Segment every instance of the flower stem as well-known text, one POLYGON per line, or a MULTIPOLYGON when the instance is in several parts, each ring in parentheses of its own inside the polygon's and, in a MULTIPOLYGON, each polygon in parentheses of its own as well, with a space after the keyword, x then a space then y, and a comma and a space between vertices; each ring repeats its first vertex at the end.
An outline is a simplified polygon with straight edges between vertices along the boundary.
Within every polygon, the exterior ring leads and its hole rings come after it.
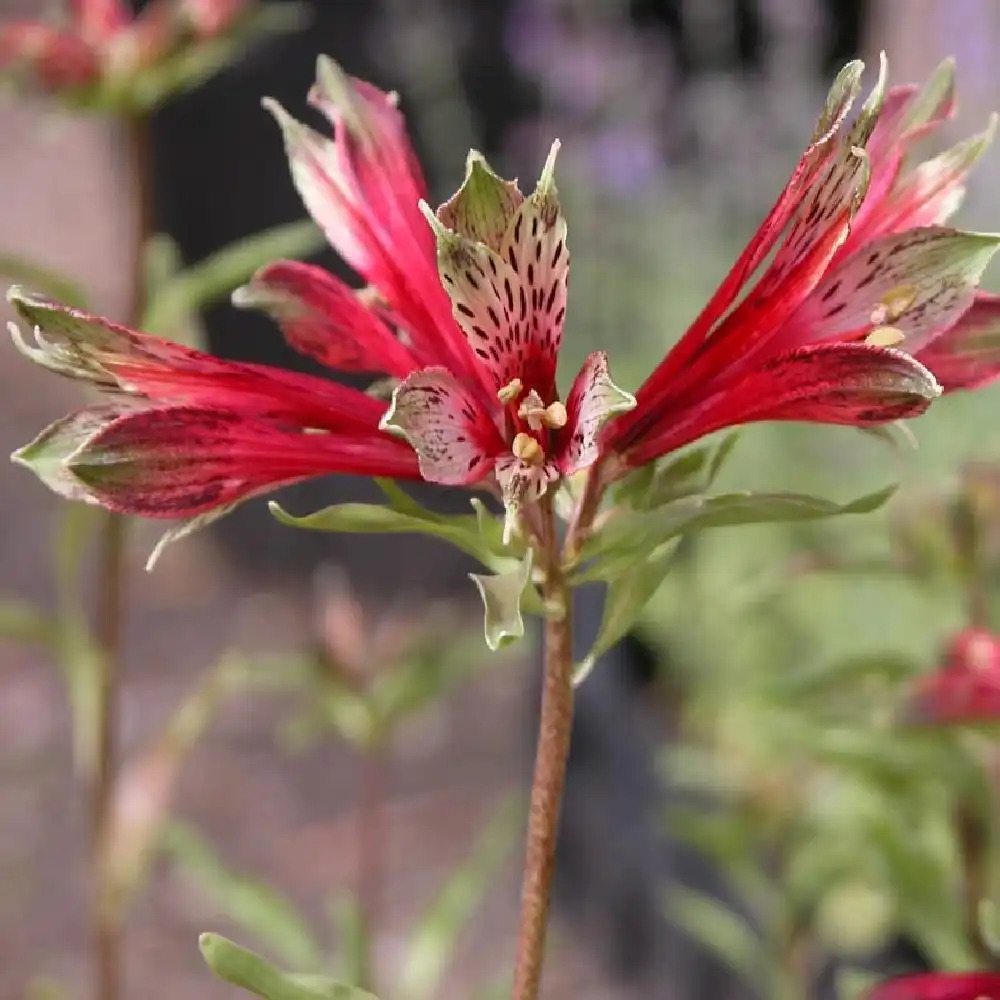
POLYGON ((546 570, 543 597, 550 610, 545 624, 544 647, 544 670, 538 741, 530 802, 513 993, 514 1000, 537 1000, 542 973, 551 891, 555 867, 557 835, 570 745, 573 707, 571 609, 571 596, 557 556, 553 556, 546 570))
POLYGON ((98 605, 96 612, 95 634, 99 646, 98 669, 98 700, 96 765, 90 799, 93 879, 91 920, 96 971, 95 1000, 117 1000, 119 993, 119 927, 105 888, 105 852, 106 834, 113 809, 117 769, 119 665, 122 610, 123 565, 126 542, 124 519, 107 511, 103 515, 99 530, 98 605))
MULTIPOLYGON (((100 652, 98 659, 98 705, 96 743, 96 764, 90 793, 92 892, 90 921, 95 963, 95 1000, 117 1000, 120 995, 120 957, 121 915, 108 887, 106 850, 115 804, 118 752, 120 667, 127 540, 127 520, 118 514, 106 512, 100 524, 97 576, 97 606, 95 612, 95 636, 100 652)), ((154 227, 147 124, 144 118, 124 120, 125 146, 134 199, 134 239, 129 312, 130 325, 141 325, 146 303, 144 249, 154 227)))
POLYGON ((357 910, 361 924, 357 962, 360 978, 357 985, 369 991, 375 991, 376 987, 372 949, 381 918, 381 913, 385 832, 383 817, 387 772, 387 749, 382 739, 377 739, 364 747, 360 763, 358 806, 356 824, 357 844, 356 851, 356 892, 357 910))

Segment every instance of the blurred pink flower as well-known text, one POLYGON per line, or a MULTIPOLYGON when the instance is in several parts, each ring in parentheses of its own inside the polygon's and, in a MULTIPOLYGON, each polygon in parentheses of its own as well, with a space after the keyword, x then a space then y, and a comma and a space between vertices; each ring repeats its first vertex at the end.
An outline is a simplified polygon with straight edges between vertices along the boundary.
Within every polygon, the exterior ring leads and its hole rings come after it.
POLYGON ((36 88, 49 93, 59 93, 98 84, 109 76, 124 76, 152 66, 171 53, 187 39, 206 39, 217 36, 231 27, 247 8, 247 0, 153 0, 139 16, 133 16, 126 0, 70 0, 70 18, 67 26, 25 20, 0 23, 0 72, 14 73, 36 88))
POLYGON ((903 709, 903 718, 907 724, 927 726, 950 725, 1000 720, 1000 638, 985 630, 969 628, 959 633, 947 647, 944 666, 918 680, 906 698, 903 709))
POLYGON ((910 975, 888 980, 875 987, 867 996, 867 1000, 1000 1000, 1000 972, 980 971, 964 973, 935 972, 910 975))

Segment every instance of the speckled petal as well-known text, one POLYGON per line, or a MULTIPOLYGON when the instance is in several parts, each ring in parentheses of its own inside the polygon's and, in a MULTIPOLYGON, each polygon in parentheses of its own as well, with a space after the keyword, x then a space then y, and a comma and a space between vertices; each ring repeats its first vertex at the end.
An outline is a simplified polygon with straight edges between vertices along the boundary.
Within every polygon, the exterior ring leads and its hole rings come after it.
POLYGON ((466 389, 450 372, 442 368, 428 368, 410 375, 395 388, 390 407, 381 420, 381 429, 401 434, 417 452, 422 478, 434 482, 453 485, 468 484, 484 478, 492 469, 495 458, 506 448, 496 427, 476 406, 466 389))

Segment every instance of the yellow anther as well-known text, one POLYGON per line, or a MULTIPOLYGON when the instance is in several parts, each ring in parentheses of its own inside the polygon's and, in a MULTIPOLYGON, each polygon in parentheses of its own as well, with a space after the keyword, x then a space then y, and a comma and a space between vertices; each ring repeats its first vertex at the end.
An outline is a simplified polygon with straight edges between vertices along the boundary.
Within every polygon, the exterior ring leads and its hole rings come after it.
POLYGON ((536 466, 541 465, 544 460, 544 452, 537 440, 529 434, 520 431, 515 437, 512 444, 512 451, 515 457, 527 465, 536 466))
POLYGON ((565 405, 559 401, 555 401, 548 406, 541 417, 542 424, 549 428, 557 429, 565 426, 568 419, 568 415, 565 405))
POLYGON ((515 377, 512 381, 497 391, 497 395, 502 404, 506 405, 517 399, 521 394, 523 390, 523 385, 521 379, 515 377))
POLYGON ((904 333, 898 328, 890 326, 877 326, 866 336, 865 343, 871 346, 882 347, 892 347, 904 341, 905 337, 904 333))
POLYGON ((917 288, 912 285, 900 285, 886 293, 875 307, 871 315, 871 322, 878 325, 891 324, 895 322, 911 307, 917 296, 917 288))
POLYGON ((530 429, 536 431, 542 428, 556 429, 565 426, 568 418, 566 409, 563 403, 556 401, 546 407, 543 403, 541 398, 535 390, 531 390, 522 402, 518 410, 518 417, 527 422, 530 429))

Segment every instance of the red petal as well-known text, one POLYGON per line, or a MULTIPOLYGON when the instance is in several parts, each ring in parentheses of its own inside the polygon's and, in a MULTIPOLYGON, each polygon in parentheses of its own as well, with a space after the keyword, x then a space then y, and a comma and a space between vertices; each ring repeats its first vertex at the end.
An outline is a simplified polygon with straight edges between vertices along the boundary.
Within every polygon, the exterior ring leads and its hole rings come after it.
POLYGON ((637 405, 633 396, 617 387, 610 378, 606 352, 592 352, 585 360, 584 364, 574 381, 566 398, 567 424, 558 436, 559 448, 556 457, 558 468, 566 477, 590 465, 598 459, 600 452, 599 443, 600 429, 609 417, 618 412, 626 411, 637 405))
MULTIPOLYGON (((722 428, 758 421, 785 420, 861 426, 888 422, 921 414, 940 391, 930 372, 913 359, 897 351, 860 344, 833 344, 803 348, 775 357, 739 377, 720 380, 697 396, 691 394, 658 411, 660 432, 647 435, 627 452, 630 465, 640 465, 722 428)), ((604 446, 621 450, 616 444, 616 424, 628 419, 628 414, 609 427, 610 437, 604 446)))
MULTIPOLYGON (((879 80, 849 132, 836 142, 832 140, 857 90, 856 67, 852 85, 835 85, 818 132, 774 208, 703 312, 638 391, 636 411, 615 422, 616 443, 622 451, 647 434, 650 425, 660 420, 658 405, 665 405, 668 397, 698 386, 732 366, 743 363, 775 333, 817 284, 849 232, 850 221, 864 195, 870 177, 864 148, 875 126, 883 100, 885 65, 883 60, 879 80), (787 228, 787 233, 756 286, 725 316, 743 287, 787 228)), ((848 67, 838 79, 851 77, 848 67)))
POLYGON ((0 25, 0 72, 25 73, 33 84, 46 91, 56 92, 93 83, 100 75, 99 61, 91 47, 77 35, 54 29, 40 23, 21 21, 0 25))
POLYGON ((70 0, 70 5, 75 21, 78 34, 89 43, 97 46, 109 39, 132 20, 130 12, 123 0, 70 0))
POLYGON ((1000 375, 1000 296, 980 292, 967 312, 953 325, 915 356, 936 375, 945 392, 982 387, 996 380, 1000 375))
POLYGON ((394 99, 366 83, 346 76, 328 60, 320 59, 317 83, 309 97, 334 125, 335 141, 330 141, 292 119, 277 103, 267 103, 282 126, 295 183, 311 215, 343 258, 383 296, 390 311, 405 328, 420 365, 446 364, 457 371, 474 371, 474 359, 451 314, 451 306, 438 277, 433 236, 417 205, 427 190, 394 99))
POLYGON ((988 971, 960 973, 935 972, 912 975, 889 980, 878 985, 869 994, 867 1000, 1000 1000, 1000 973, 988 971))
POLYGON ((711 330, 730 308, 742 289, 776 244, 792 218, 800 208, 806 195, 837 155, 842 145, 836 137, 861 85, 859 64, 852 64, 841 73, 830 92, 824 112, 816 126, 813 138, 771 210, 711 299, 682 338, 649 379, 649 383, 654 394, 677 376, 699 350, 711 330))
POLYGON ((951 61, 941 64, 923 89, 912 84, 892 88, 889 92, 874 132, 866 147, 872 167, 872 177, 868 193, 853 222, 851 234, 837 258, 838 262, 878 236, 905 228, 945 221, 938 217, 924 221, 893 225, 888 201, 899 180, 904 159, 912 143, 934 131, 953 114, 955 107, 954 74, 951 61))
POLYGON ((206 407, 179 406, 156 408, 118 418, 91 439, 67 461, 70 472, 88 487, 94 500, 109 509, 152 517, 173 518, 191 517, 238 501, 254 493, 321 474, 336 473, 418 479, 417 460, 406 446, 381 433, 355 438, 330 434, 294 432, 259 417, 206 407))
POLYGON ((291 346, 333 369, 383 373, 404 377, 416 367, 413 357, 382 319, 360 301, 356 292, 324 269, 295 261, 281 261, 259 269, 248 285, 238 290, 233 299, 237 305, 263 309, 277 321, 291 346))
POLYGON ((156 402, 183 402, 239 410, 310 427, 345 432, 374 432, 386 404, 359 391, 321 378, 253 364, 229 361, 121 326, 70 307, 15 289, 8 295, 16 310, 37 329, 38 347, 22 346, 35 361, 61 373, 90 381, 103 389, 142 395, 156 402))

